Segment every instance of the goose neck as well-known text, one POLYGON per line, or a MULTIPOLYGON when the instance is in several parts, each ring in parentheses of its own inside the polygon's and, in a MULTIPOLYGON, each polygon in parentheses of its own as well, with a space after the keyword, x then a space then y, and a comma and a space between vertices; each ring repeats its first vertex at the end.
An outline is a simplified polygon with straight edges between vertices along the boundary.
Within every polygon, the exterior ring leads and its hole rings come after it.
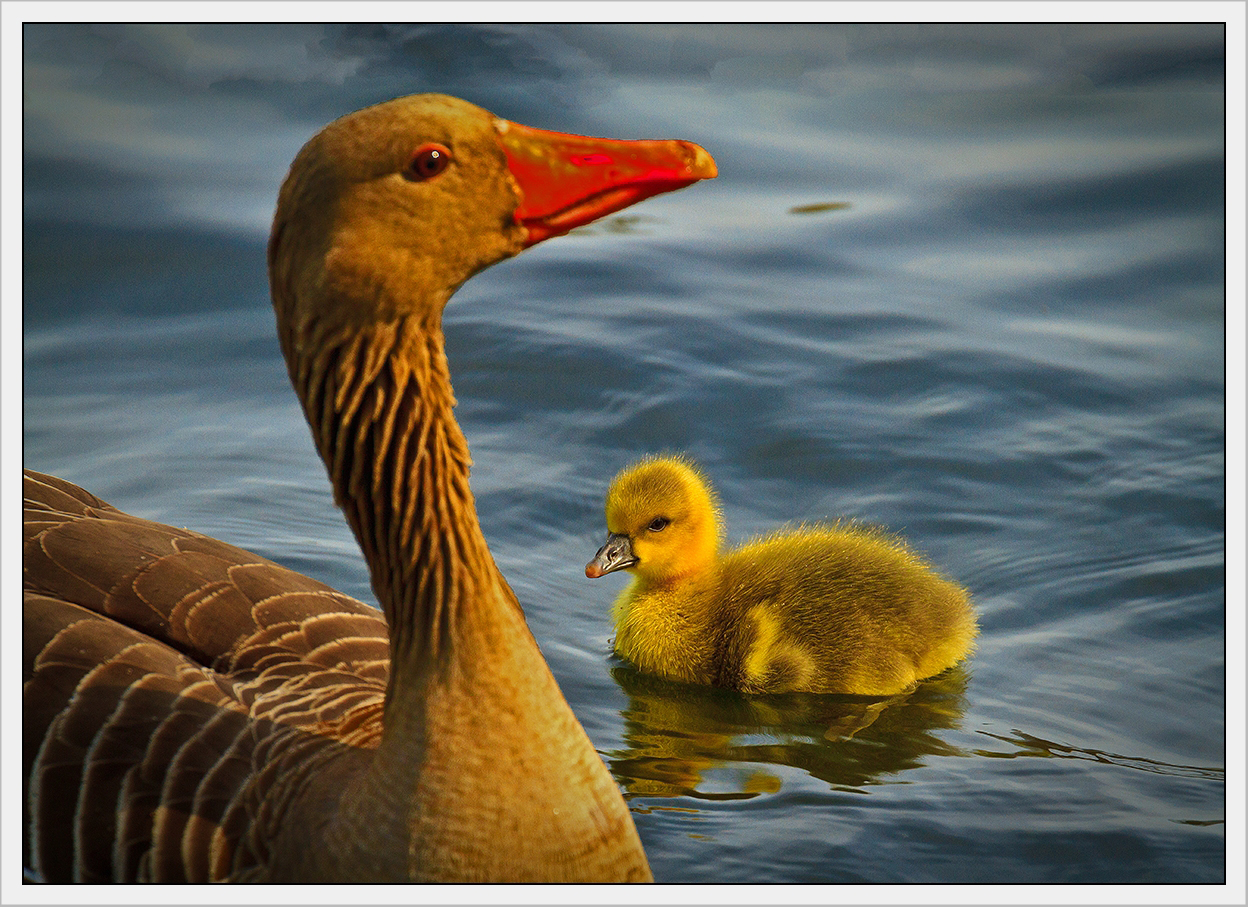
POLYGON ((480 530, 469 482, 470 458, 467 443, 453 416, 454 401, 441 330, 407 316, 321 341, 318 357, 296 357, 292 373, 320 452, 328 468, 335 497, 354 532, 370 568, 372 584, 391 629, 392 686, 406 664, 436 666, 447 658, 471 607, 497 598, 498 574, 480 530))

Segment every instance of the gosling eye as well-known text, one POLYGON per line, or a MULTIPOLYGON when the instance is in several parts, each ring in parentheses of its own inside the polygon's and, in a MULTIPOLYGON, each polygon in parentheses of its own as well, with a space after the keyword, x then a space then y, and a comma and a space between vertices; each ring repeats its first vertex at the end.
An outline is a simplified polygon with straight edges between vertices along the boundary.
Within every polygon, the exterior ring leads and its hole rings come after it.
POLYGON ((443 145, 436 143, 426 143, 416 149, 402 171, 403 178, 413 182, 421 182, 436 176, 444 171, 449 165, 452 159, 451 151, 443 145))
POLYGON ((668 518, 660 516, 651 521, 647 528, 650 532, 659 532, 665 529, 671 522, 668 518))

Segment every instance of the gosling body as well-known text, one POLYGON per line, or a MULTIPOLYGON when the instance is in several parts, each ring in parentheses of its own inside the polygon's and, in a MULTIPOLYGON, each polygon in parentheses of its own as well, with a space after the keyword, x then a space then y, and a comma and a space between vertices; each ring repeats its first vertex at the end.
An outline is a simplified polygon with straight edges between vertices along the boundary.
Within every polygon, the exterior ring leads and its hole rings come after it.
POLYGON ((956 664, 971 652, 978 627, 966 590, 942 576, 899 539, 877 529, 840 524, 821 524, 777 531, 722 554, 722 522, 715 493, 695 465, 682 458, 650 458, 629 467, 614 480, 607 496, 608 541, 585 569, 590 578, 625 569, 635 577, 614 604, 615 652, 644 671, 673 679, 755 693, 799 691, 887 696, 902 692, 956 664))

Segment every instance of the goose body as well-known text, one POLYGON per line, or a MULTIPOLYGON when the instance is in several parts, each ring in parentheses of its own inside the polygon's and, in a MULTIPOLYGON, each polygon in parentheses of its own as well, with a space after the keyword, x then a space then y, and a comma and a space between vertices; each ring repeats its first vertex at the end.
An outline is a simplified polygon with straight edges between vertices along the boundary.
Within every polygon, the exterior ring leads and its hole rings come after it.
POLYGON ((440 322, 443 307, 460 283, 496 261, 644 198, 716 175, 705 151, 685 142, 625 142, 560 135, 513 124, 458 99, 423 94, 368 108, 331 123, 300 151, 281 190, 269 245, 270 281, 282 351, 336 496, 368 562, 380 612, 304 576, 223 542, 127 515, 68 482, 28 471, 24 485, 24 736, 26 867, 45 881, 560 881, 613 882, 650 880, 648 864, 621 793, 564 699, 482 537, 468 480, 469 450, 457 423, 440 322))
POLYGON ((876 529, 823 524, 782 530, 721 553, 722 527, 716 495, 700 470, 684 457, 647 458, 623 470, 610 485, 605 506, 609 539, 585 569, 591 579, 624 569, 635 576, 613 607, 616 652, 643 671, 683 681, 757 693, 800 691, 888 696, 909 689, 918 681, 938 674, 970 654, 978 630, 966 591, 937 573, 900 540, 876 529))

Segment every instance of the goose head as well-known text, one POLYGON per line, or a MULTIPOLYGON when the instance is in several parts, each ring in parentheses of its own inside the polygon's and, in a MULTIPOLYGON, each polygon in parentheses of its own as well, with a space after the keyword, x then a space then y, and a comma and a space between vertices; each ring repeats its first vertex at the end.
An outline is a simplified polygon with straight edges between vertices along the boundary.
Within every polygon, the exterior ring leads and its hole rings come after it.
POLYGON ((465 101, 441 95, 416 95, 368 107, 331 123, 301 149, 280 192, 269 247, 270 281, 287 355, 310 336, 413 315, 435 326, 450 295, 473 274, 545 239, 562 234, 641 200, 716 175, 715 163, 703 149, 689 142, 608 140, 545 131, 513 123, 465 101))

